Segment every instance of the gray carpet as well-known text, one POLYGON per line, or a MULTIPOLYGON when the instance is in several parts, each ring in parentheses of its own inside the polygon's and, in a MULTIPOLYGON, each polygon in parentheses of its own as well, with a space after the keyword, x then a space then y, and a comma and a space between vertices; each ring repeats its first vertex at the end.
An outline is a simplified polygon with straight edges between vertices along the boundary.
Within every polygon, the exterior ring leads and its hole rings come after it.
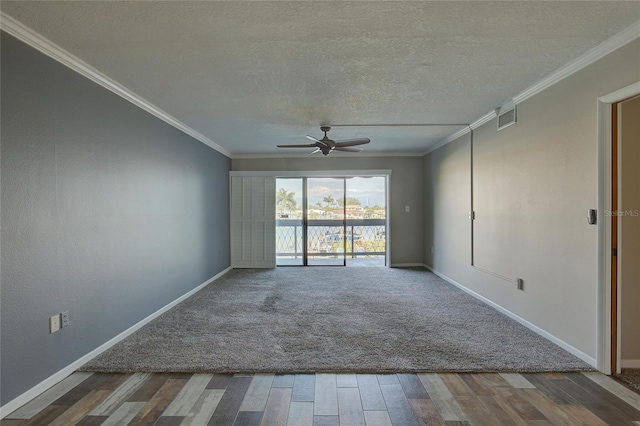
POLYGON ((629 369, 623 368, 621 370, 621 374, 616 374, 615 377, 624 382, 637 391, 640 392, 640 369, 629 369))
POLYGON ((590 366, 542 337, 423 269, 310 267, 306 268, 279 268, 272 270, 234 270, 83 366, 82 371, 111 372, 262 372, 285 373, 321 372, 472 372, 515 371, 524 372, 592 370, 590 366))

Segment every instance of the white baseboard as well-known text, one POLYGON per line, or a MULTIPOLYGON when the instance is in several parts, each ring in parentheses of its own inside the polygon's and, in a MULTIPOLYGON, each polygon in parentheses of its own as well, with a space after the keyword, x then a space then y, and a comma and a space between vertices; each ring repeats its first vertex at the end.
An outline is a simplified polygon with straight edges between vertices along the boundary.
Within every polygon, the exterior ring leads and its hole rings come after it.
POLYGON ((183 295, 135 324, 92 351, 60 370, 19 396, 0 407, 0 420, 11 413, 70 375, 80 367, 103 352, 110 348, 156 318, 170 309, 199 291, 212 282, 223 276, 230 271, 233 267, 229 267, 183 295))
POLYGON ((394 263, 390 265, 390 267, 394 268, 398 268, 417 267, 424 267, 424 264, 420 263, 394 263))
POLYGON ((640 368, 640 359, 633 359, 629 360, 621 359, 620 364, 621 368, 632 368, 637 369, 635 368, 640 368))
POLYGON ((588 355, 539 327, 488 299, 441 273, 426 265, 424 267, 446 281, 485 303, 518 322, 536 333, 559 346, 595 368, 597 365, 596 359, 588 355))

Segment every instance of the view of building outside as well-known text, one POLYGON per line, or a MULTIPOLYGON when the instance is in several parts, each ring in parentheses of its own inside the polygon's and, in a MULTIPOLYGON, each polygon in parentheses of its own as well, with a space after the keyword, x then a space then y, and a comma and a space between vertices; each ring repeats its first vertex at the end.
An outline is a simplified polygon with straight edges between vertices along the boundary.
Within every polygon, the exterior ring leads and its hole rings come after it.
POLYGON ((360 177, 346 178, 346 195, 344 178, 280 178, 276 180, 276 219, 277 223, 276 236, 278 264, 303 265, 303 185, 307 183, 307 249, 309 264, 342 264, 346 256, 347 264, 356 259, 368 259, 369 263, 383 265, 386 251, 386 177, 360 177), (346 217, 346 229, 342 219, 346 217))

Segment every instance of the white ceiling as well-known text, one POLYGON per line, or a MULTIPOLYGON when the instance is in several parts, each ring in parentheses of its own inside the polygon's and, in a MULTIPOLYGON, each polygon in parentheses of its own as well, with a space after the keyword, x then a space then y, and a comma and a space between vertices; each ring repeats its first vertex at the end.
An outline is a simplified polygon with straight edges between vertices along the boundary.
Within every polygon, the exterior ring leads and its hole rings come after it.
POLYGON ((77 1, 14 2, 2 0, 1 10, 235 155, 303 153, 307 151, 275 149, 275 144, 306 143, 305 134, 321 137, 320 124, 334 125, 329 135, 334 139, 368 137, 373 141, 364 147, 367 153, 421 153, 463 127, 459 126, 369 126, 385 124, 463 124, 475 121, 528 87, 640 19, 640 2, 482 1, 404 2, 268 1, 256 2, 224 1, 133 2, 77 1), (364 125, 360 127, 335 127, 341 125, 364 125))

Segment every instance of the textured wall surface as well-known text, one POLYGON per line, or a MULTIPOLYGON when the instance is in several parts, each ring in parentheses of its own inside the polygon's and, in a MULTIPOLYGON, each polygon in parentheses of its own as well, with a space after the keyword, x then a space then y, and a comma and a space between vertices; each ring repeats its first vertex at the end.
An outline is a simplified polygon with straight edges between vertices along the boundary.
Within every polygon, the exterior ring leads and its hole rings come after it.
POLYGON ((1 369, 2 405, 229 266, 229 159, 32 49, 3 33, 2 42, 1 251, 1 369), (69 310, 71 325, 54 334, 48 334, 48 316, 69 310))
POLYGON ((347 157, 327 157, 315 156, 307 158, 233 159, 232 166, 233 171, 293 171, 344 170, 355 171, 359 170, 392 169, 390 180, 390 205, 388 209, 390 216, 390 236, 391 264, 422 263, 423 253, 423 243, 422 239, 423 231, 423 165, 421 157, 367 157, 355 155, 347 157), (405 211, 405 205, 410 205, 410 213, 405 211))
POLYGON ((620 199, 622 216, 618 216, 621 229, 621 237, 619 243, 619 261, 623 264, 620 276, 621 294, 621 359, 640 362, 640 262, 640 207, 640 150, 640 97, 621 104, 621 117, 622 123, 620 151, 621 165, 621 174, 620 199))
POLYGON ((586 224, 587 209, 597 207, 597 98, 640 80, 640 40, 636 40, 518 105, 518 123, 497 133, 495 119, 474 131, 473 149, 474 207, 477 216, 474 225, 474 245, 476 266, 507 277, 524 279, 524 291, 516 290, 514 284, 470 266, 471 235, 467 212, 470 207, 471 156, 469 134, 426 156, 424 160, 426 187, 432 187, 425 194, 425 234, 425 248, 434 247, 434 255, 425 250, 425 263, 460 283, 538 326, 592 358, 596 357, 597 227, 586 224))

